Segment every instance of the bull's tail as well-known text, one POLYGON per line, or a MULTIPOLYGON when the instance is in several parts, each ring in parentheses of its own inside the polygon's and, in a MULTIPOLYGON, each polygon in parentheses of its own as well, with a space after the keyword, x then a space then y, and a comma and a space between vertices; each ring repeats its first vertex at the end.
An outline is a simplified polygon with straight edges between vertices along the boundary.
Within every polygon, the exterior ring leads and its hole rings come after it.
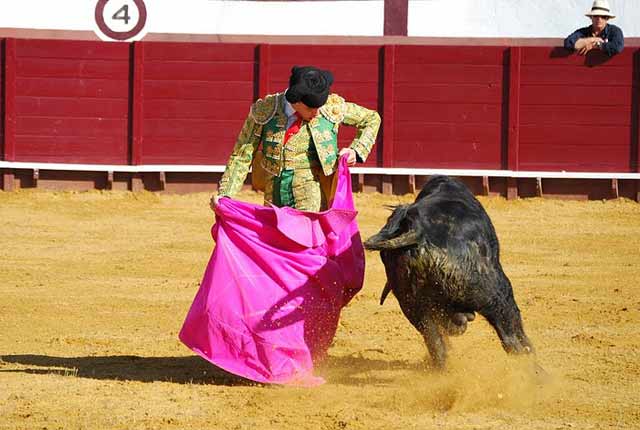
POLYGON ((381 294, 380 301, 380 305, 383 305, 385 300, 389 293, 390 292, 392 291, 392 287, 390 283, 387 281, 385 284, 385 286, 381 294))

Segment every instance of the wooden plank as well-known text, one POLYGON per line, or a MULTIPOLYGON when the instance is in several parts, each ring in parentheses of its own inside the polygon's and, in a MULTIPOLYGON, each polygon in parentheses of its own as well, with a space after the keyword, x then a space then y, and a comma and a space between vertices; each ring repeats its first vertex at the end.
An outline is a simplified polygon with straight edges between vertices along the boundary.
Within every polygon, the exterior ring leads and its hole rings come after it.
POLYGON ((395 112, 400 121, 420 121, 432 123, 453 123, 457 124, 464 123, 489 123, 496 124, 501 122, 501 109, 500 105, 494 103, 490 104, 448 103, 427 104, 416 102, 403 102, 395 104, 395 112))
MULTIPOLYGON (((235 138, 213 139, 204 139, 200 136, 192 137, 164 137, 144 138, 147 145, 141 159, 140 164, 226 164, 228 157, 231 152, 235 142, 235 138)), ((236 135, 239 129, 234 130, 236 135)))
POLYGON ((74 136, 99 137, 119 137, 126 138, 127 134, 127 119, 87 118, 49 117, 18 117, 15 123, 15 135, 44 136, 65 136, 69 137, 74 136))
MULTIPOLYGON (((522 105, 544 105, 548 106, 561 105, 589 105, 594 103, 593 88, 589 89, 581 87, 544 85, 521 85, 521 101, 522 105)), ((622 106, 626 108, 631 104, 631 93, 627 87, 612 86, 610 87, 605 86, 599 89, 597 100, 598 106, 622 106)))
POLYGON ((363 174, 357 174, 357 184, 356 188, 358 192, 364 192, 365 184, 365 175, 363 174))
POLYGON ((145 42, 145 57, 147 61, 165 60, 172 61, 191 61, 214 62, 225 62, 236 61, 253 62, 254 56, 255 44, 232 43, 195 43, 173 42, 145 42))
POLYGON ((413 82, 411 83, 396 83, 395 88, 396 102, 448 103, 500 103, 502 92, 501 85, 493 84, 435 84, 419 82, 413 82))
POLYGON ((166 186, 166 176, 164 171, 160 171, 162 172, 158 172, 159 177, 158 177, 160 188, 160 190, 165 190, 166 186))
MULTIPOLYGON (((16 55, 16 43, 15 39, 7 38, 4 42, 4 95, 4 104, 3 108, 4 114, 4 145, 3 149, 5 161, 15 161, 16 143, 15 137, 16 129, 16 114, 15 110, 16 88, 16 75, 15 71, 16 55)), ((5 175, 6 184, 10 184, 13 188, 13 177, 11 173, 11 177, 5 175)))
POLYGON ((163 119, 144 119, 143 139, 159 137, 171 137, 175 138, 184 137, 196 137, 220 140, 227 139, 234 142, 242 125, 243 121, 215 120, 196 120, 176 119, 172 121, 168 121, 163 119))
POLYGON ((272 51, 273 65, 280 64, 284 64, 289 66, 297 64, 299 65, 312 64, 317 67, 324 68, 331 70, 333 65, 344 64, 377 64, 378 52, 379 47, 375 45, 371 46, 355 45, 307 45, 273 44, 272 51))
MULTIPOLYGON (((351 83, 338 80, 331 86, 331 91, 338 94, 343 97, 348 101, 355 102, 366 107, 374 109, 376 108, 379 94, 378 82, 353 82, 351 83)), ((280 80, 270 79, 269 85, 271 93, 284 91, 288 86, 288 79, 289 75, 287 75, 287 80, 280 80)))
POLYGON ((26 116, 57 117, 64 116, 82 118, 126 119, 128 116, 128 100, 124 98, 119 99, 83 98, 47 97, 20 96, 15 99, 15 112, 17 116, 26 116))
POLYGON ((383 89, 382 106, 382 160, 380 160, 382 167, 394 167, 395 145, 395 124, 394 111, 396 99, 395 66, 396 46, 392 45, 388 45, 383 48, 382 54, 383 56, 383 75, 381 84, 383 89))
POLYGON ((565 86, 569 84, 576 87, 593 86, 631 86, 631 77, 630 67, 626 66, 622 66, 610 67, 605 69, 597 68, 587 68, 580 66, 576 66, 568 65, 564 66, 546 65, 538 65, 534 66, 522 66, 521 77, 523 83, 529 85, 558 85, 565 86))
POLYGON ((451 123, 451 124, 404 121, 400 124, 396 122, 393 137, 396 141, 400 142, 420 140, 427 142, 475 142, 479 145, 483 142, 495 142, 499 147, 500 131, 499 124, 482 124, 484 123, 472 124, 465 123, 459 124, 451 123))
POLYGON ((64 40, 44 39, 16 39, 17 56, 23 58, 27 57, 36 58, 67 59, 80 60, 84 59, 103 60, 127 60, 128 56, 128 44, 108 43, 96 41, 64 40))
POLYGON ((108 171, 107 174, 106 183, 106 187, 104 187, 108 190, 112 190, 113 188, 114 176, 114 172, 112 171, 108 171))
MULTIPOLYGON (((335 79, 335 83, 347 84, 360 83, 370 83, 374 84, 378 83, 379 67, 377 63, 364 64, 354 63, 333 63, 322 65, 313 62, 314 66, 331 71, 335 79)), ((271 64, 271 73, 272 79, 276 79, 283 83, 288 81, 291 72, 292 64, 299 64, 297 63, 287 64, 271 64)), ((372 57, 373 62, 377 57, 372 57)))
POLYGON ((509 58, 509 99, 504 103, 508 103, 508 111, 506 161, 506 165, 508 169, 516 171, 519 169, 520 139, 520 120, 521 98, 521 70, 522 48, 518 47, 511 47, 508 52, 509 58))
POLYGON ((87 59, 83 60, 46 58, 17 58, 16 65, 16 70, 17 76, 23 77, 58 78, 78 78, 101 79, 126 79, 129 69, 129 65, 126 59, 118 60, 99 60, 87 59))
POLYGON ((520 125, 520 143, 544 142, 551 145, 566 143, 574 144, 579 143, 585 146, 597 146, 604 150, 614 144, 621 144, 629 146, 630 138, 630 130, 628 126, 604 125, 592 126, 553 124, 542 125, 520 125))
POLYGON ((597 104, 581 105, 558 105, 554 106, 526 105, 520 107, 520 124, 523 126, 553 124, 588 126, 622 126, 629 127, 631 122, 631 107, 615 106, 601 106, 597 104))
POLYGON ((196 100, 166 99, 155 99, 149 100, 145 99, 144 108, 144 115, 145 119, 204 119, 227 120, 244 120, 249 112, 249 103, 242 101, 218 101, 196 100))
POLYGON ((138 173, 131 175, 130 184, 130 189, 132 192, 136 192, 143 191, 144 187, 143 174, 139 173, 138 173))
POLYGON ((213 100, 228 100, 233 101, 246 100, 248 106, 252 102, 254 90, 252 82, 219 82, 197 81, 188 81, 184 82, 170 81, 144 80, 144 91, 146 99, 160 99, 213 100))
POLYGON ((103 137, 87 136, 53 136, 49 135, 35 136, 18 136, 16 138, 17 150, 14 161, 23 161, 69 163, 114 164, 128 164, 126 134, 120 137, 108 136, 103 137))
POLYGON ((393 177, 390 175, 381 175, 381 179, 382 183, 381 185, 382 191, 381 189, 382 194, 388 195, 393 194, 393 177))
POLYGON ((499 65, 470 65, 448 64, 398 64, 396 68, 396 83, 409 83, 417 81, 415 80, 428 82, 434 84, 481 84, 485 85, 491 83, 496 84, 500 84, 502 79, 502 67, 499 65))
POLYGON ((436 168, 463 168, 486 169, 501 169, 501 149, 498 141, 491 140, 479 145, 475 142, 452 142, 416 140, 417 141, 403 141, 402 147, 396 149, 394 156, 394 167, 413 168, 425 167, 436 168))
POLYGON ((415 175, 408 175, 407 179, 408 181, 408 192, 412 194, 415 194, 416 192, 416 182, 415 175))
POLYGON ((1 171, 2 181, 2 189, 7 192, 12 191, 15 189, 15 179, 13 171, 8 169, 3 169, 5 170, 0 170, 1 171))
POLYGON ((176 81, 189 81, 187 80, 234 82, 253 82, 254 62, 220 63, 208 63, 189 61, 180 62, 152 61, 153 62, 145 61, 144 74, 145 79, 176 81))
POLYGON ((26 78, 18 77, 16 80, 16 94, 20 96, 61 97, 67 97, 126 98, 128 97, 128 80, 108 79, 62 78, 26 78))
MULTIPOLYGON (((572 65, 587 68, 585 64, 588 59, 583 56, 575 55, 561 48, 553 47, 523 47, 522 65, 548 65, 559 66, 572 65)), ((627 49, 621 53, 608 59, 603 63, 598 65, 597 68, 610 68, 620 66, 630 66, 632 63, 632 55, 627 49)))
POLYGON ((611 198, 616 199, 618 199, 620 195, 619 192, 619 188, 618 179, 614 178, 612 178, 610 184, 611 182, 611 198))
POLYGON ((536 196, 542 198, 543 196, 543 191, 542 178, 538 178, 540 177, 534 179, 536 179, 536 196))
POLYGON ((463 64, 486 65, 501 65, 503 60, 502 55, 503 47, 473 46, 440 46, 398 45, 397 50, 397 64, 405 64, 409 63, 420 64, 463 64))
POLYGON ((489 179, 487 176, 483 176, 482 179, 482 185, 483 195, 485 196, 489 196, 490 192, 489 179))
POLYGON ((510 200, 517 199, 518 197, 518 188, 517 179, 515 178, 507 178, 507 199, 510 200))

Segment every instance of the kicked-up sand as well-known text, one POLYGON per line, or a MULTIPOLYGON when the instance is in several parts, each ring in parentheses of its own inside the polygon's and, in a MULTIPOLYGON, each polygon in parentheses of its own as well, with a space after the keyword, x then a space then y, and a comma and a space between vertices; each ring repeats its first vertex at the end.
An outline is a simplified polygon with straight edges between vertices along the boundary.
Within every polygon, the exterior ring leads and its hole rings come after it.
MULTIPOLYGON (((213 246, 210 231, 213 219, 206 194, 174 195, 120 192, 54 192, 25 190, 0 194, 0 429, 582 429, 640 429, 640 204, 626 200, 607 201, 507 200, 500 198, 480 198, 495 225, 501 244, 502 264, 513 285, 527 333, 537 349, 536 363, 547 371, 547 376, 536 370, 532 358, 507 356, 489 325, 479 316, 461 337, 451 338, 449 368, 439 373, 425 363, 426 349, 420 336, 402 315, 393 296, 381 307, 378 302, 386 278, 378 253, 368 252, 365 286, 345 310, 328 358, 317 371, 328 381, 316 389, 248 384, 212 366, 182 345, 176 337, 195 294, 213 246)), ((362 234, 365 238, 379 230, 389 213, 383 206, 412 201, 413 196, 355 195, 362 234)), ((261 195, 243 191, 242 199, 260 203, 261 195)))

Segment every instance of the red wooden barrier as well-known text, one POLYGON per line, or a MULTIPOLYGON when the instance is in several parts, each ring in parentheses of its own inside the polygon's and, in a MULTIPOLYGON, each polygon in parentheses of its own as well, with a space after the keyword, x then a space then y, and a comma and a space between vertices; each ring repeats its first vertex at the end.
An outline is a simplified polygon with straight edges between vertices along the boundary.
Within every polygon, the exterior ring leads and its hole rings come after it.
POLYGON ((628 50, 610 59, 598 53, 586 58, 574 55, 567 56, 564 50, 531 47, 522 49, 521 81, 519 166, 523 170, 548 170, 626 172, 631 171, 631 126, 633 71, 633 50, 628 50), (592 67, 585 66, 585 61, 595 61, 598 57, 607 61, 592 67))
MULTIPOLYGON (((538 47, 379 45, 272 45, 217 43, 138 42, 133 45, 87 41, 6 39, 2 45, 2 151, 3 160, 13 161, 114 164, 224 164, 253 99, 285 89, 291 66, 311 64, 332 70, 336 79, 333 90, 349 100, 379 111, 384 119, 378 147, 371 155, 366 166, 572 171, 640 172, 639 121, 640 55, 634 47, 611 59, 600 56, 578 57, 558 48, 538 47)), ((344 126, 339 145, 348 145, 356 132, 344 126)))
MULTIPOLYGON (((379 94, 380 82, 380 46, 363 46, 327 45, 272 45, 270 49, 270 70, 268 87, 271 93, 283 91, 287 88, 289 75, 293 65, 312 65, 333 71, 335 82, 331 89, 349 101, 354 102, 371 109, 380 110, 379 94)), ((355 136, 355 129, 351 127, 341 127, 339 137, 339 146, 347 146, 355 136)), ((367 160, 366 166, 377 166, 379 162, 376 150, 372 152, 367 160)))
POLYGON ((502 167, 501 133, 503 61, 504 47, 458 47, 418 46, 397 46, 395 55, 394 94, 394 167, 412 167, 498 169, 502 167))
POLYGON ((243 44, 228 45, 217 44, 142 42, 144 48, 143 63, 143 100, 135 100, 134 103, 143 103, 142 138, 140 164, 224 164, 245 118, 254 99, 255 73, 255 45, 243 44))
POLYGON ((6 110, 5 114, 7 158, 11 157, 11 146, 15 144, 13 151, 15 161, 65 162, 70 163, 128 163, 129 45, 111 44, 81 41, 31 40, 16 40, 8 39, 6 56, 6 110))

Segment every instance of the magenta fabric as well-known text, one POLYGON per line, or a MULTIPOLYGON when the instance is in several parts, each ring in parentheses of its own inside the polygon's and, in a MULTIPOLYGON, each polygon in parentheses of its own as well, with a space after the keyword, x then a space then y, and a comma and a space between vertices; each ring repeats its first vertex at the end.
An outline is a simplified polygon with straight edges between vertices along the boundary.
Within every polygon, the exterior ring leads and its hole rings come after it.
POLYGON ((179 335, 181 341, 195 352, 216 365, 230 372, 258 382, 287 384, 316 385, 325 381, 313 373, 314 362, 324 356, 334 337, 341 310, 362 287, 364 275, 364 254, 357 223, 352 194, 351 180, 345 156, 339 162, 336 192, 330 209, 321 213, 305 212, 290 208, 268 207, 222 198, 216 208, 216 222, 211 231, 216 244, 199 289, 179 335))

